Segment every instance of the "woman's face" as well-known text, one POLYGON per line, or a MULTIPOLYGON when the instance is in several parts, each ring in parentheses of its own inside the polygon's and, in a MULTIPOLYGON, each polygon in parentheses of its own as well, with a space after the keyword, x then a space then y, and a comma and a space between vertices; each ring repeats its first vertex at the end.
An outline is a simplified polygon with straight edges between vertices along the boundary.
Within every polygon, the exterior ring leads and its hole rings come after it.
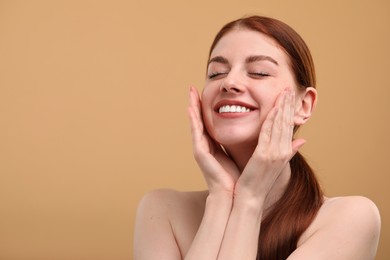
POLYGON ((236 29, 223 36, 212 51, 209 62, 206 83, 202 95, 202 111, 205 125, 211 137, 226 147, 237 145, 256 145, 262 124, 268 113, 274 105, 277 98, 281 91, 287 88, 296 88, 296 84, 288 62, 288 57, 285 53, 273 39, 259 32, 243 29, 236 29))

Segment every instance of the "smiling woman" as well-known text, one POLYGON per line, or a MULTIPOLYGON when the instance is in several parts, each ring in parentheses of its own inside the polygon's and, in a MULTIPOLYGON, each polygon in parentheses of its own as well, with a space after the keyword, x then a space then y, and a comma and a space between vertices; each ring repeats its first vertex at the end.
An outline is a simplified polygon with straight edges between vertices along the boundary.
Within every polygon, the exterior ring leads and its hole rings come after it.
POLYGON ((217 35, 210 49, 207 77, 201 99, 194 87, 190 91, 190 105, 188 111, 190 120, 194 155, 208 186, 208 190, 196 192, 181 192, 162 190, 151 192, 144 197, 138 208, 135 236, 134 259, 261 259, 265 260, 282 259, 374 259, 379 238, 380 220, 377 208, 369 199, 359 196, 330 198, 324 196, 312 170, 298 150, 305 143, 305 139, 297 139, 293 137, 297 128, 308 121, 316 104, 317 96, 314 67, 310 52, 301 37, 287 25, 272 18, 254 16, 227 23, 217 35))

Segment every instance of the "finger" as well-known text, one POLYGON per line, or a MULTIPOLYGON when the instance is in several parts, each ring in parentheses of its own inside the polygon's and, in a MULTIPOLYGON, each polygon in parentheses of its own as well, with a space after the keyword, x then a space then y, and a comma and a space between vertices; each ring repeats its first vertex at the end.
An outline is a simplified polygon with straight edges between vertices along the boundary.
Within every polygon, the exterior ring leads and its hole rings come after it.
POLYGON ((196 95, 196 90, 191 85, 189 93, 189 106, 193 108, 197 109, 198 105, 196 104, 198 103, 196 95))
POLYGON ((188 114, 190 121, 191 126, 191 130, 194 136, 200 137, 202 135, 203 131, 203 125, 201 116, 200 111, 200 105, 199 96, 196 89, 194 87, 190 87, 189 98, 189 102, 190 104, 188 108, 188 114))
POLYGON ((272 130, 274 122, 275 119, 278 113, 279 108, 277 107, 275 107, 271 109, 262 125, 261 130, 259 136, 259 142, 258 147, 264 147, 264 145, 269 144, 270 140, 271 140, 272 130))
POLYGON ((285 110, 283 114, 283 120, 282 124, 283 130, 281 134, 281 145, 286 149, 291 149, 291 140, 292 142, 294 123, 293 124, 294 109, 295 105, 294 104, 295 94, 294 90, 290 90, 287 95, 285 105, 284 103, 284 108, 285 110))
POLYGON ((194 145, 196 144, 199 139, 200 141, 202 130, 201 132, 201 127, 200 127, 198 118, 197 117, 193 107, 188 107, 187 113, 188 111, 188 116, 190 124, 191 133, 192 139, 194 145))
POLYGON ((296 94, 295 90, 292 89, 291 92, 290 107, 290 111, 289 120, 288 122, 291 128, 289 128, 293 131, 295 124, 294 125, 295 109, 295 102, 296 94))
POLYGON ((285 118, 285 114, 289 112, 287 110, 288 96, 288 92, 289 91, 285 90, 280 94, 280 97, 278 97, 278 101, 276 103, 279 107, 277 115, 276 115, 274 123, 272 128, 271 139, 271 143, 276 145, 279 147, 282 136, 285 131, 285 126, 284 122, 285 118))
POLYGON ((284 107, 285 110, 283 116, 283 123, 287 125, 287 126, 291 126, 291 121, 293 106, 292 108, 294 93, 294 91, 290 89, 290 90, 287 91, 286 96, 284 107))
POLYGON ((291 105, 290 109, 291 109, 290 113, 291 111, 291 122, 294 127, 294 124, 295 110, 296 94, 295 90, 292 90, 292 98, 290 106, 291 105))
POLYGON ((198 93, 196 89, 193 86, 192 88, 191 86, 189 96, 190 94, 190 107, 192 108, 195 118, 199 121, 198 125, 201 131, 203 131, 203 126, 201 112, 200 98, 198 93))
POLYGON ((285 91, 282 91, 279 95, 276 101, 274 106, 268 114, 262 126, 259 137, 259 146, 263 148, 265 144, 269 144, 270 140, 271 142, 271 137, 274 133, 273 132, 273 126, 274 128, 276 118, 280 112, 280 109, 283 102, 283 99, 285 91))

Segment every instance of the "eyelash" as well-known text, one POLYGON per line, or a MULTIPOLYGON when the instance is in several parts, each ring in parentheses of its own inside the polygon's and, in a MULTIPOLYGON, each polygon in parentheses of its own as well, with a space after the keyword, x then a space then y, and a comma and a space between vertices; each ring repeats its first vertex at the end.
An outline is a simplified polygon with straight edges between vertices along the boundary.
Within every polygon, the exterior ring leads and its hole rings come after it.
MULTIPOLYGON (((253 73, 248 73, 249 75, 257 77, 267 77, 271 75, 265 72, 261 72, 259 73, 251 72, 253 73)), ((217 73, 213 73, 207 76, 209 77, 207 78, 212 79, 218 77, 218 76, 227 74, 229 73, 221 73, 215 72, 217 73)))
POLYGON ((217 73, 212 73, 209 75, 208 76, 209 79, 212 79, 224 74, 228 74, 226 73, 221 73, 215 72, 217 73))
POLYGON ((254 76, 259 77, 267 77, 271 75, 265 72, 261 72, 259 73, 250 73, 248 74, 254 76))

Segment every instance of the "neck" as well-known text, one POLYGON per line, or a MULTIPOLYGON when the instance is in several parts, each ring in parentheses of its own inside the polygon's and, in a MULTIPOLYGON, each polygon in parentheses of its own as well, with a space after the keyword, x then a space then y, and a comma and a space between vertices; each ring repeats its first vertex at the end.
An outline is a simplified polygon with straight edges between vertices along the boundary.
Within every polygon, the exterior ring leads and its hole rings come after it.
POLYGON ((229 156, 231 157, 237 166, 241 174, 245 168, 255 149, 257 145, 258 144, 241 144, 239 145, 232 146, 226 147, 224 147, 229 156))
MULTIPOLYGON (((282 170, 279 176, 273 185, 267 196, 264 207, 264 214, 267 214, 271 210, 273 205, 281 198, 285 191, 289 182, 291 176, 291 172, 290 163, 287 163, 285 167, 282 170)), ((257 145, 258 144, 252 145, 245 144, 247 145, 243 145, 232 147, 225 147, 226 151, 236 164, 241 173, 242 173, 251 157, 257 145)))

